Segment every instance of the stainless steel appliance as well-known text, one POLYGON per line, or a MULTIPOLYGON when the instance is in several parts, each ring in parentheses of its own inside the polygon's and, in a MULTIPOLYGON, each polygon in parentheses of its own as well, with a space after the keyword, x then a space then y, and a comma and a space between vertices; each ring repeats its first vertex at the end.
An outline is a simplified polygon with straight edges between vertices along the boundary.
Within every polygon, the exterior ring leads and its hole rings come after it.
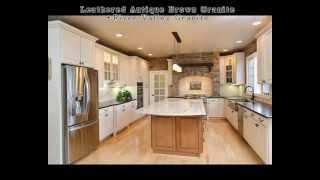
POLYGON ((98 73, 95 69, 78 66, 66 65, 62 65, 63 79, 63 98, 64 136, 64 163, 71 163, 81 158, 89 153, 96 148, 99 142, 98 105, 98 73))
POLYGON ((137 109, 138 109, 143 107, 143 82, 137 82, 137 109))

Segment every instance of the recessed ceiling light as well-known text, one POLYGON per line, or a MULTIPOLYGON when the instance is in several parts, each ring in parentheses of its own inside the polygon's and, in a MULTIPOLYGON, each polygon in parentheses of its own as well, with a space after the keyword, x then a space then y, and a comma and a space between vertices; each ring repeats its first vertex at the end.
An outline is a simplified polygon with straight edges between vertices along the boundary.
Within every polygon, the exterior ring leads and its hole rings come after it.
POLYGON ((243 41, 242 40, 238 40, 238 41, 235 42, 237 43, 242 43, 243 41))
POLYGON ((152 56, 152 54, 150 53, 147 55, 152 56))
POLYGON ((255 26, 262 24, 261 23, 261 21, 256 21, 251 24, 255 26))
POLYGON ((141 47, 136 48, 139 50, 140 50, 144 49, 141 47))
POLYGON ((122 38, 123 34, 117 33, 115 36, 120 38, 121 36, 122 38))
POLYGON ((223 49, 224 52, 227 52, 229 50, 227 49, 223 49))

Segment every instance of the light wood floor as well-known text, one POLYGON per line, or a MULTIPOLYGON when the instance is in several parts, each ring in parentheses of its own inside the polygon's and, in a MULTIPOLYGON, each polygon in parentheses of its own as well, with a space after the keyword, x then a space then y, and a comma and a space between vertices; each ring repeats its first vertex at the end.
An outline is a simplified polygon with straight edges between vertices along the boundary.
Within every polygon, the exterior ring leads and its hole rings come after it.
POLYGON ((146 117, 137 121, 128 128, 125 129, 116 136, 115 137, 111 137, 102 142, 96 150, 87 156, 75 163, 76 164, 262 164, 261 160, 245 141, 229 124, 225 119, 211 119, 206 122, 205 139, 203 150, 203 152, 200 157, 194 157, 175 155, 153 153, 151 147, 150 118, 146 117))

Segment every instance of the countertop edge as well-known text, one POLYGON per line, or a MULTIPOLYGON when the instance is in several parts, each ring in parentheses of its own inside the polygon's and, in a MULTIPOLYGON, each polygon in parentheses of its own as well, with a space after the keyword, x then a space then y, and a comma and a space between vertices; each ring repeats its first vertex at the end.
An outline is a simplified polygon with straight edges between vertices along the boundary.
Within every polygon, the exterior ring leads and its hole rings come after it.
POLYGON ((119 105, 130 102, 137 100, 138 99, 131 99, 133 100, 122 102, 117 102, 111 103, 107 105, 103 106, 99 106, 98 109, 100 109, 113 106, 119 105))
POLYGON ((240 103, 235 103, 249 110, 262 116, 265 118, 271 118, 272 120, 272 116, 267 116, 259 112, 255 111, 255 110, 248 107, 240 103))

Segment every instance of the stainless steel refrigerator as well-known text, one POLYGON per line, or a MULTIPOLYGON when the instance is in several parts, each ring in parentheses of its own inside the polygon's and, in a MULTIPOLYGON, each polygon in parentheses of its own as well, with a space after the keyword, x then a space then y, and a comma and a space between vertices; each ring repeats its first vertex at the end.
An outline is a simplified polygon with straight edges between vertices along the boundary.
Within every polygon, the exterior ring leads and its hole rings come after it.
POLYGON ((68 65, 62 65, 63 79, 63 98, 64 136, 64 163, 69 164, 83 157, 95 149, 99 143, 98 102, 98 73, 96 69, 78 66, 68 65))

